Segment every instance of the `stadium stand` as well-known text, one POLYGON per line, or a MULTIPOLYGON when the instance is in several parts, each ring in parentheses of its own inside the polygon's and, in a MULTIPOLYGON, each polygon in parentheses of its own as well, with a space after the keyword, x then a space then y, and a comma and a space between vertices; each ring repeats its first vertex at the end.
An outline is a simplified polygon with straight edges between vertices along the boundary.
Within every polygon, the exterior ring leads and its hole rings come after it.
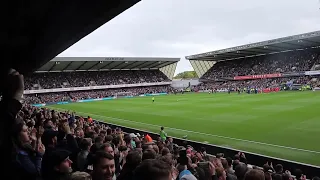
MULTIPOLYGON (((130 92, 130 96, 150 93, 171 92, 170 84, 178 59, 155 58, 56 58, 39 68, 37 72, 26 77, 24 95, 25 103, 21 111, 17 111, 16 123, 13 125, 14 133, 12 137, 16 146, 12 156, 12 167, 15 173, 11 179, 89 179, 98 180, 102 179, 115 180, 140 179, 138 180, 157 179, 171 180, 176 179, 183 180, 192 179, 205 180, 212 179, 216 180, 283 179, 307 179, 302 170, 297 169, 290 172, 281 164, 274 164, 267 162, 260 168, 249 163, 246 154, 239 151, 232 156, 224 156, 223 152, 214 152, 215 155, 210 155, 205 148, 195 148, 186 143, 174 144, 178 140, 168 136, 165 128, 159 129, 159 134, 151 137, 148 132, 142 133, 125 132, 121 128, 110 126, 94 120, 90 117, 85 118, 70 112, 59 112, 42 107, 33 106, 30 104, 46 104, 64 101, 71 102, 93 98, 114 97, 121 93, 130 92)), ((252 66, 257 66, 256 73, 251 73, 245 63, 232 62, 228 64, 221 64, 226 67, 207 71, 211 68, 220 67, 219 63, 227 63, 220 59, 218 63, 208 59, 199 61, 191 60, 195 70, 206 83, 199 86, 205 88, 222 88, 256 86, 273 88, 278 86, 284 81, 291 81, 302 84, 312 82, 316 73, 308 72, 316 66, 318 48, 314 48, 314 52, 304 50, 285 52, 272 58, 253 59, 249 61, 252 66), (277 72, 273 79, 262 73, 273 73, 277 72), (301 71, 307 71, 310 75, 305 74, 298 76, 301 71), (283 72, 290 73, 291 76, 282 77, 283 72), (240 73, 229 70, 229 67, 239 70, 240 73), (275 64, 278 66, 269 68, 269 64, 275 64), (273 63, 266 62, 267 59, 271 59, 273 63)), ((19 93, 22 85, 12 91, 19 93)), ((315 180, 319 177, 307 177, 315 180)))
POLYGON ((319 80, 318 78, 319 72, 313 73, 311 77, 310 74, 305 74, 305 72, 311 72, 316 70, 320 67, 319 63, 320 49, 320 31, 308 33, 276 39, 220 50, 185 57, 188 59, 203 83, 197 89, 216 89, 225 90, 229 89, 233 90, 237 88, 261 88, 279 87, 283 84, 290 82, 297 84, 305 84, 316 86, 318 86, 319 80))
POLYGON ((179 59, 175 58, 128 58, 116 57, 74 58, 70 57, 66 58, 57 57, 45 64, 30 76, 26 77, 25 89, 25 100, 29 103, 49 103, 63 101, 75 101, 87 98, 97 98, 112 97, 121 92, 130 92, 135 95, 147 93, 166 92, 170 90, 169 86, 173 77, 176 66, 179 59), (76 90, 84 90, 80 92, 76 90))

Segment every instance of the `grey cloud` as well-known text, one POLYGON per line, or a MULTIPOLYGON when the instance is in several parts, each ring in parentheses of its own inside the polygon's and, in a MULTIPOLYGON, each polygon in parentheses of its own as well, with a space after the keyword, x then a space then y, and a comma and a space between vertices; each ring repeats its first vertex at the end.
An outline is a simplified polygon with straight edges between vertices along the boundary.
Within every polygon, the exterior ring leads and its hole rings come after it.
POLYGON ((121 14, 61 54, 59 56, 142 56, 181 57, 182 59, 177 68, 177 72, 192 69, 189 63, 183 58, 184 56, 249 43, 290 35, 314 31, 320 29, 320 2, 317 0, 270 0, 266 1, 258 0, 175 0, 143 0, 135 6, 121 14))

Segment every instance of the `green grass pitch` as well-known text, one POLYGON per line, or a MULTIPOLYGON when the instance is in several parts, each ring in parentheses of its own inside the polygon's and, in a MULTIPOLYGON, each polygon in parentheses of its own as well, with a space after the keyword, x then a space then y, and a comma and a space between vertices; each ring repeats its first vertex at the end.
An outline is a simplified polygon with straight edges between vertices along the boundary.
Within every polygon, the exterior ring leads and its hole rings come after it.
POLYGON ((201 93, 197 93, 161 96, 156 96, 153 104, 150 97, 140 97, 82 103, 74 103, 63 105, 58 105, 50 106, 50 108, 56 108, 60 110, 75 110, 79 115, 88 116, 111 123, 150 131, 158 133, 160 126, 164 126, 166 131, 170 136, 181 137, 188 134, 188 139, 224 146, 290 160, 311 164, 320 166, 320 92, 309 92, 287 92, 264 94, 231 94, 219 93, 215 94, 201 93))

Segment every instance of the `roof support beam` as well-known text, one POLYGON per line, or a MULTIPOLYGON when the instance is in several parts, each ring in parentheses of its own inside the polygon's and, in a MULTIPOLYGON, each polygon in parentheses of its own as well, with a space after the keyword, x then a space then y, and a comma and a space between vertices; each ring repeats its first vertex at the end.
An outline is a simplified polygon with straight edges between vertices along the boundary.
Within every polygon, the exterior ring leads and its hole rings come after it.
POLYGON ((142 62, 141 64, 137 64, 130 69, 140 68, 140 69, 142 68, 138 66, 145 64, 146 63, 148 63, 148 61, 144 61, 146 62, 142 62))
POLYGON ((132 62, 128 62, 127 65, 126 65, 120 69, 126 69, 126 68, 131 66, 133 64, 137 62, 138 61, 134 61, 132 62))
POLYGON ((66 66, 61 70, 64 71, 70 67, 72 63, 72 61, 71 61, 66 65, 68 66, 66 66))
POLYGON ((96 62, 96 63, 88 68, 87 67, 87 71, 99 64, 101 62, 96 62))
POLYGON ((110 62, 106 64, 102 67, 98 70, 100 70, 105 68, 109 65, 115 61, 110 61, 110 62))
POLYGON ((150 61, 146 62, 143 66, 138 67, 141 69, 144 68, 148 68, 149 64, 150 66, 150 61))
POLYGON ((48 71, 48 72, 52 71, 52 69, 56 66, 57 62, 54 62, 54 63, 50 68, 48 71))
POLYGON ((75 70, 75 71, 78 70, 84 66, 87 62, 88 61, 84 61, 81 65, 80 63, 80 67, 79 65, 75 70))

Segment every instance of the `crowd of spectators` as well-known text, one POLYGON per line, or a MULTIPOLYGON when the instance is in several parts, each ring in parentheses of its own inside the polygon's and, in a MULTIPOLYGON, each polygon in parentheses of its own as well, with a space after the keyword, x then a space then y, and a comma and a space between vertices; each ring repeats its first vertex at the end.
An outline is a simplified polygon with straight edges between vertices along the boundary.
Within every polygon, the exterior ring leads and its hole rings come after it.
POLYGON ((113 71, 95 71, 65 72, 61 72, 39 73, 33 73, 32 75, 25 78, 25 86, 26 90, 35 89, 49 89, 56 88, 79 87, 93 86, 106 85, 131 84, 141 83, 162 82, 170 81, 167 76, 158 70, 124 70, 117 70, 113 71))
POLYGON ((216 82, 212 82, 202 83, 195 87, 197 90, 201 90, 224 89, 234 89, 241 88, 239 89, 248 88, 259 88, 257 89, 270 88, 281 87, 281 85, 290 82, 293 84, 311 85, 313 87, 317 87, 320 85, 319 82, 319 76, 300 76, 302 77, 284 78, 274 78, 264 79, 244 80, 230 81, 216 82))
POLYGON ((319 56, 320 52, 316 53, 314 49, 310 50, 301 50, 286 52, 265 56, 260 56, 241 59, 226 61, 222 61, 217 63, 206 73, 201 78, 208 79, 214 79, 224 77, 230 77, 250 75, 254 75, 269 74, 285 72, 295 72, 306 71, 310 70, 317 60, 319 56))
POLYGON ((173 91, 173 89, 169 86, 150 86, 146 87, 136 87, 130 88, 108 89, 99 90, 81 91, 60 92, 54 93, 44 93, 34 94, 24 95, 24 101, 27 103, 31 104, 50 103, 55 102, 70 101, 74 101, 87 99, 91 99, 120 96, 118 95, 120 94, 127 93, 127 95, 133 96, 137 96, 142 94, 163 93, 169 93, 173 91))

